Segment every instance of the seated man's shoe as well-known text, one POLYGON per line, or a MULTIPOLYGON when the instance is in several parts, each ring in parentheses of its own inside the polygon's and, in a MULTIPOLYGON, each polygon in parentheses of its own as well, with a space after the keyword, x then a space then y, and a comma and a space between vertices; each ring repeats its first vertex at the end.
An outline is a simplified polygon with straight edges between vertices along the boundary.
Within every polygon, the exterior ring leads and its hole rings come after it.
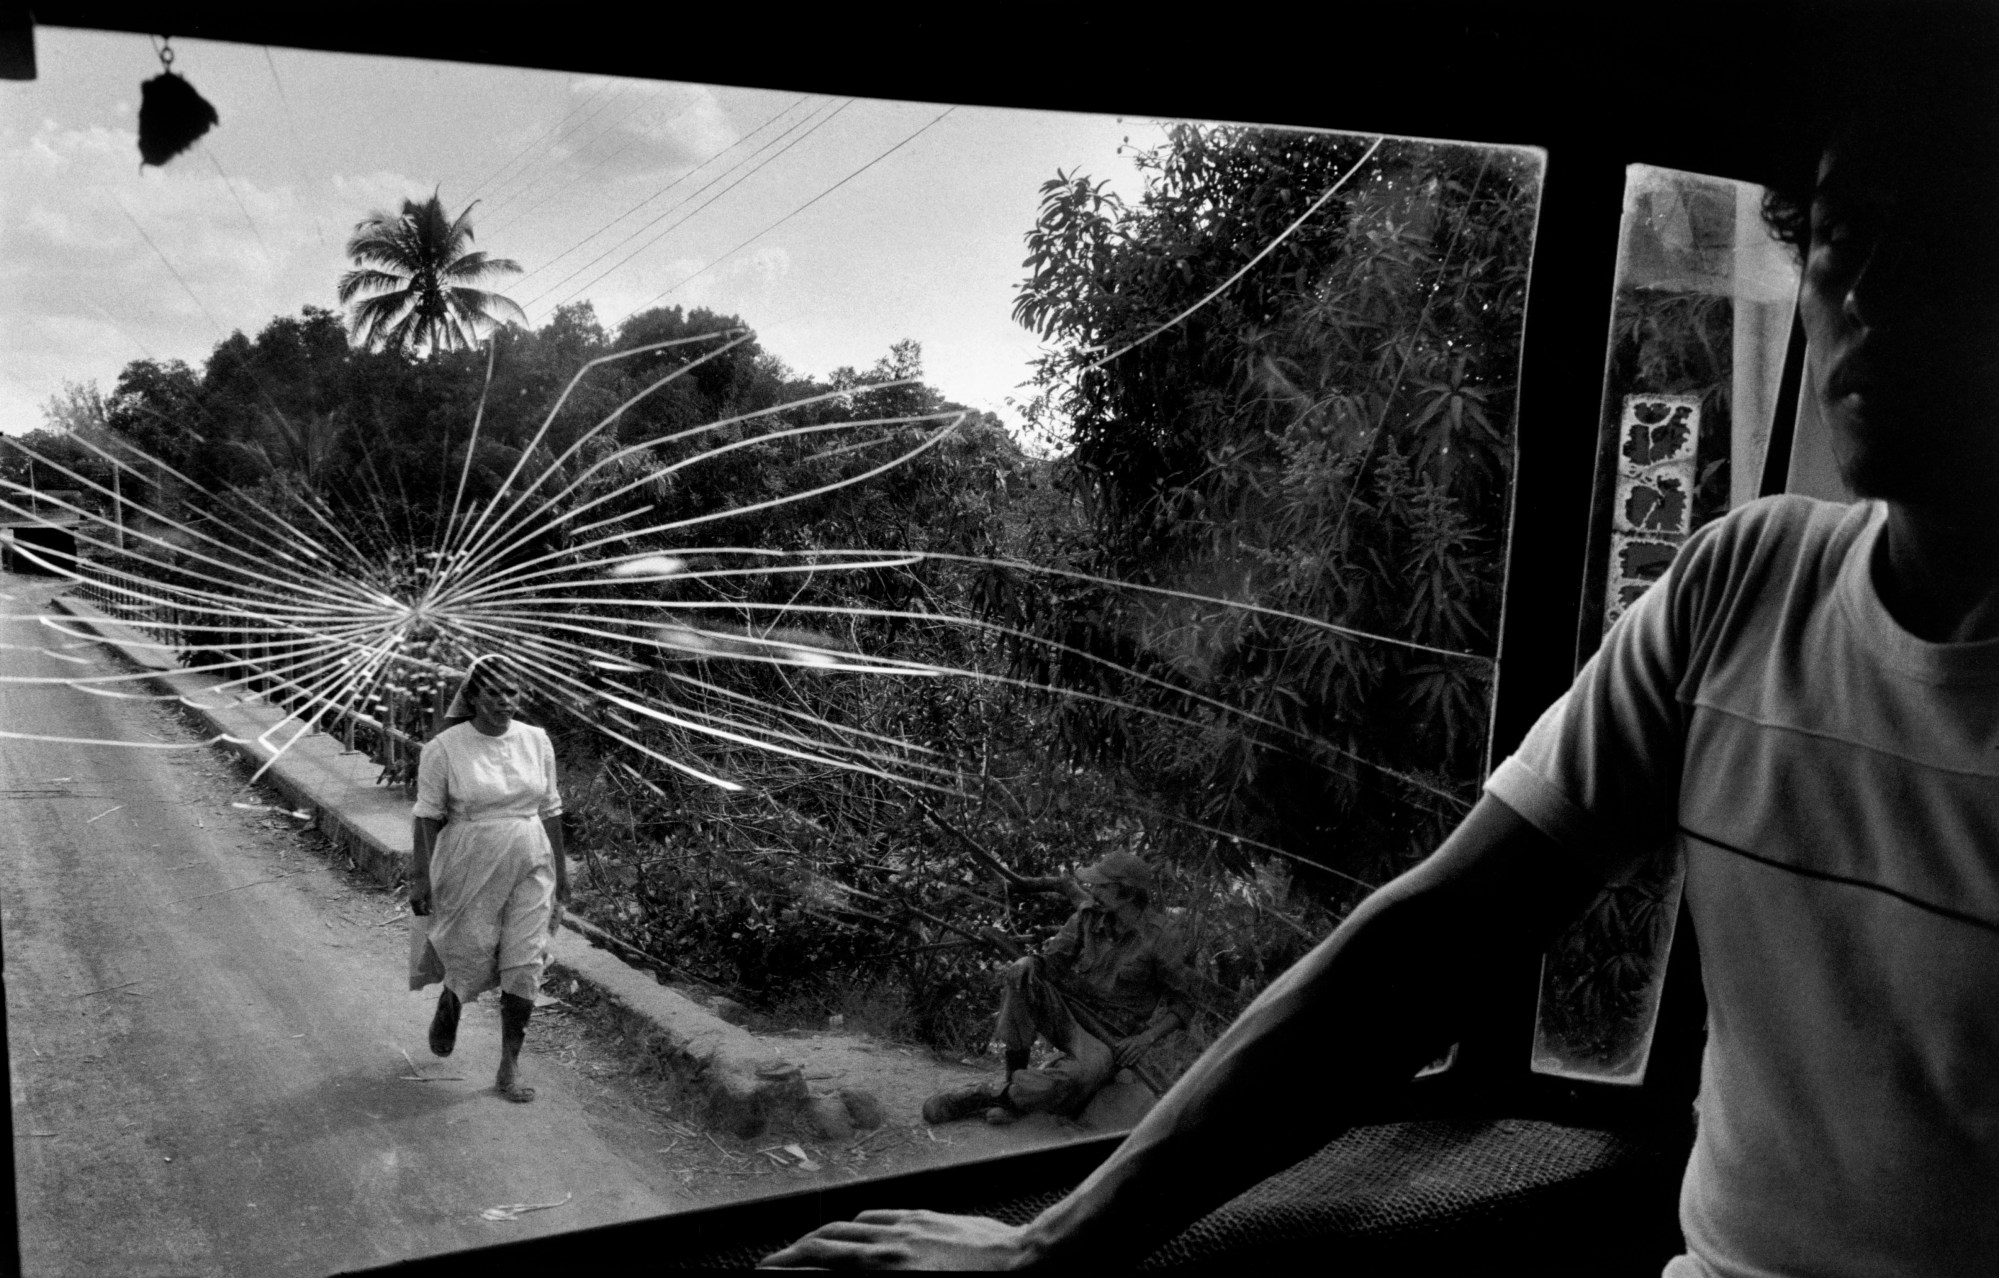
POLYGON ((1005 1083, 977 1083, 943 1091, 930 1096, 921 1107, 924 1120, 932 1125, 950 1122, 980 1114, 990 1108, 1001 1105, 1005 1083))

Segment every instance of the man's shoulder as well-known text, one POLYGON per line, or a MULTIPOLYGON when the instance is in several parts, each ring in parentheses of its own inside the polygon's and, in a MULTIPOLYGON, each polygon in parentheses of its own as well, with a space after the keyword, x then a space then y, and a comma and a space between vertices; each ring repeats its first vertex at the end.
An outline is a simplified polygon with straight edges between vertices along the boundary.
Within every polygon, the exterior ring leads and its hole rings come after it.
POLYGON ((1795 494, 1782 494, 1756 499, 1732 510, 1696 532, 1690 545, 1698 544, 1716 554, 1731 556, 1745 552, 1767 556, 1790 557, 1849 546, 1864 529, 1872 512, 1869 503, 1837 503, 1795 494))
POLYGON ((1712 604, 1741 593, 1767 598, 1772 594, 1821 593, 1830 589, 1849 553, 1859 543, 1875 512, 1870 503, 1835 503, 1787 493, 1744 504, 1696 531, 1682 550, 1674 571, 1678 592, 1696 591, 1712 604))

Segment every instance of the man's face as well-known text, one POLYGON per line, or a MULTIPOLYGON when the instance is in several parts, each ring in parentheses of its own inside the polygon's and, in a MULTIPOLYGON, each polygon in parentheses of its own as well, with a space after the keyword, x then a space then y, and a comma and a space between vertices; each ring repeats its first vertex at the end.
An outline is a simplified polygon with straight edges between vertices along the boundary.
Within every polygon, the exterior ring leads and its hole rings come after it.
POLYGON ((1808 385, 1819 398, 1842 472, 1858 494, 1923 506, 1942 502, 1979 509, 1999 494, 1999 236, 1986 219, 1999 157, 1974 147, 1948 156, 1934 143, 1898 146, 1889 139, 1862 139, 1830 149, 1820 168, 1800 305, 1809 343, 1808 385))
POLYGON ((1130 898, 1122 888, 1114 884, 1094 883, 1087 886, 1092 900, 1092 908, 1104 915, 1115 916, 1130 898))

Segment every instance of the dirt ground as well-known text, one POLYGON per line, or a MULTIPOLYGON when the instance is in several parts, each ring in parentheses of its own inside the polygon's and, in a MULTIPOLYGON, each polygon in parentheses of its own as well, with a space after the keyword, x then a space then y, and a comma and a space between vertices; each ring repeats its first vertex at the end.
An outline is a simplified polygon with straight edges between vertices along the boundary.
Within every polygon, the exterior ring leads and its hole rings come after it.
MULTIPOLYGON (((80 691, 58 683, 0 685, 0 718, 14 735, 0 744, 0 925, 4 925, 16 1188, 24 1273, 327 1273, 1018 1150, 1094 1133, 1049 1117, 993 1128, 976 1119, 931 1129, 918 1112, 931 1091, 992 1074, 997 1063, 941 1061, 922 1048, 827 1030, 766 1033, 772 1054, 797 1063, 814 1089, 860 1088, 880 1098, 887 1122, 834 1142, 791 1129, 748 1141, 702 1127, 676 1081, 587 990, 550 986, 529 1033, 523 1073, 542 1093, 532 1106, 507 1105, 490 1087, 498 1049, 497 999, 490 995, 468 1007, 456 1053, 442 1060, 428 1053, 424 1033, 434 995, 404 989, 408 917, 400 895, 354 871, 346 855, 202 734, 174 703, 80 691), (128 744, 77 746, 56 737, 128 744)), ((121 670, 98 644, 65 638, 36 622, 48 585, 0 577, 0 665, 10 674, 67 679, 121 670)))
MULTIPOLYGON (((950 1060, 919 1045, 875 1041, 849 1033, 790 1030, 766 1035, 775 1054, 800 1065, 813 1091, 859 1088, 879 1098, 886 1116, 883 1125, 835 1143, 816 1138, 800 1127, 746 1140, 698 1125, 680 1087, 582 990, 551 981, 531 1024, 524 1063, 530 1083, 540 1074, 558 1070, 584 1102, 598 1130, 625 1133, 633 1150, 663 1157, 682 1190, 700 1201, 725 1201, 808 1187, 828 1180, 882 1175, 1101 1134, 1101 1128, 1050 1116, 1033 1116, 999 1128, 974 1119, 932 1128, 920 1118, 921 1102, 936 1090, 993 1077, 997 1065, 950 1060)), ((188 758, 183 774, 203 787, 188 798, 274 851, 279 868, 320 864, 330 868, 319 903, 355 928, 392 982, 406 960, 402 889, 385 889, 354 868, 344 852, 317 830, 285 814, 288 805, 274 789, 250 782, 250 766, 219 749, 188 758)), ((490 993, 468 1010, 460 1053, 484 1061, 487 1037, 497 1041, 497 1008, 490 993)), ((198 740, 192 722, 175 710, 148 708, 153 731, 162 740, 198 740)), ((472 1067, 415 1052, 418 1073, 458 1076, 472 1067)))

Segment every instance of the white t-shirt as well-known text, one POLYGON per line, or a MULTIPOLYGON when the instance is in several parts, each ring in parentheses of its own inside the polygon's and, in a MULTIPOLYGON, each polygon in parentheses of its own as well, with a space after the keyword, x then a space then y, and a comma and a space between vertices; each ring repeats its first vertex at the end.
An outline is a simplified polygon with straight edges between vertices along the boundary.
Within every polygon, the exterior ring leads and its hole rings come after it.
POLYGON ((1610 880, 1674 841, 1683 851, 1709 1009, 1696 1141, 1679 1204, 1690 1255, 1668 1272, 1725 1275, 1999 1275, 1999 641, 1935 645, 1910 636, 1882 608, 1870 574, 1887 507, 1783 497, 1756 502, 1695 533, 1670 570, 1607 635, 1603 648, 1488 782, 1487 790, 1610 880))

